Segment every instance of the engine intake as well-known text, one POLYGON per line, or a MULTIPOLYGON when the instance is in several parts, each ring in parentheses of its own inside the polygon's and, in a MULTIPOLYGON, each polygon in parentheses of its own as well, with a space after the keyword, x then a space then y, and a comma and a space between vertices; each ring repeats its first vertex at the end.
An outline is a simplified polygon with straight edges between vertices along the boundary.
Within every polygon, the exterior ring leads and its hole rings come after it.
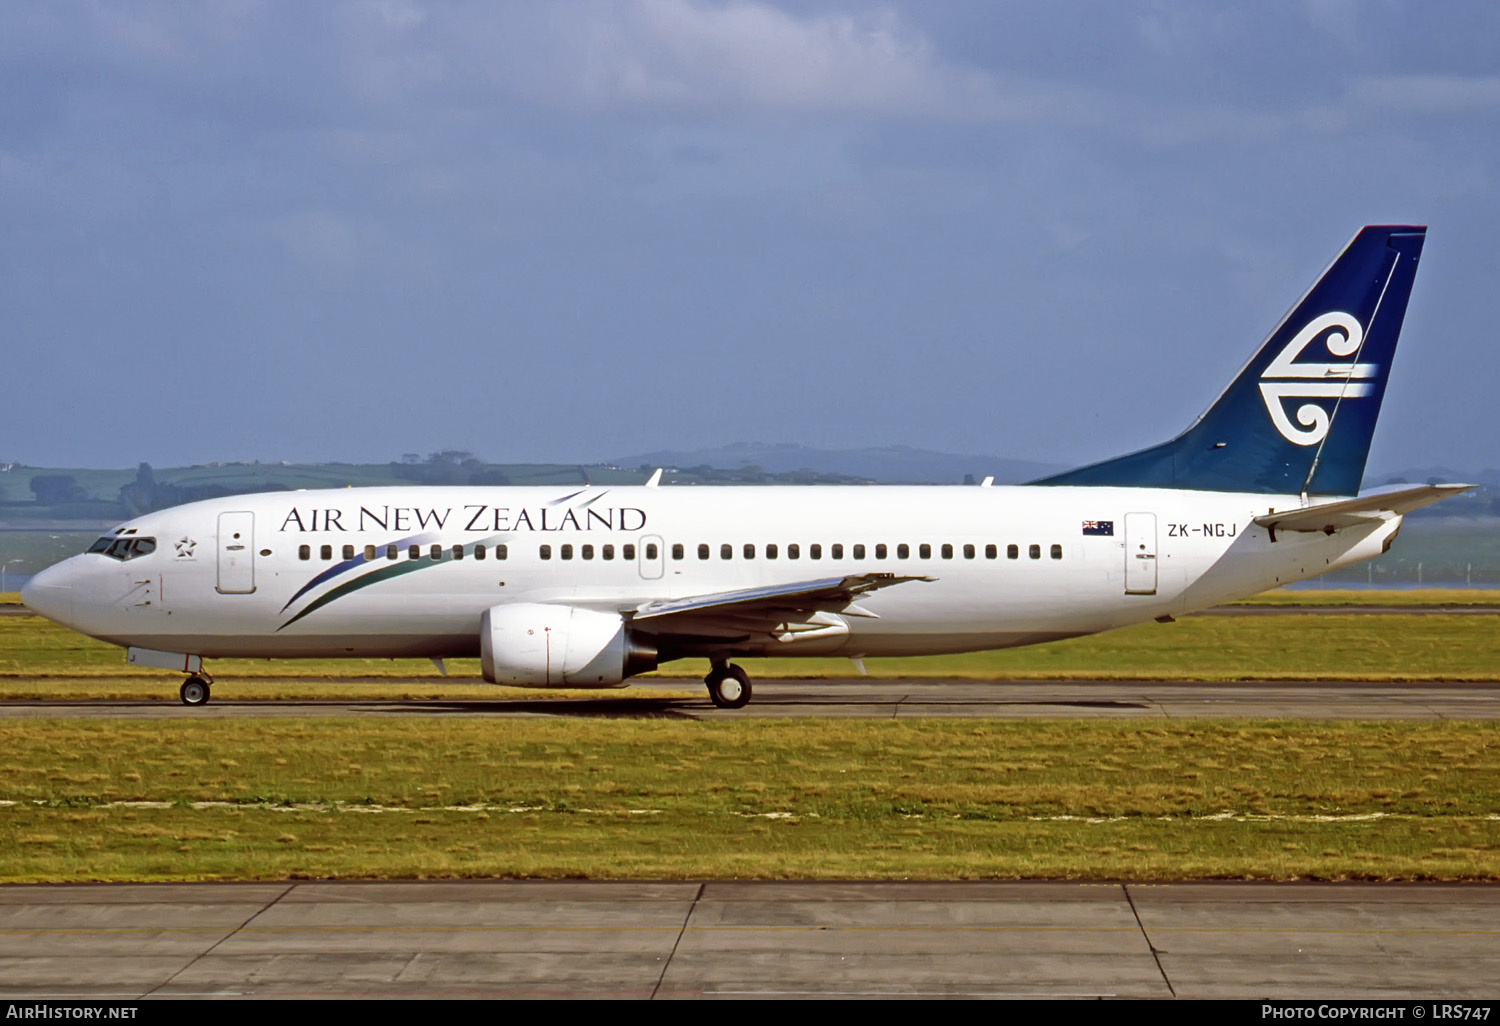
POLYGON ((659 653, 651 642, 632 636, 620 614, 561 605, 518 603, 493 606, 481 616, 481 652, 483 677, 488 683, 535 687, 619 687, 627 677, 656 668, 659 653))

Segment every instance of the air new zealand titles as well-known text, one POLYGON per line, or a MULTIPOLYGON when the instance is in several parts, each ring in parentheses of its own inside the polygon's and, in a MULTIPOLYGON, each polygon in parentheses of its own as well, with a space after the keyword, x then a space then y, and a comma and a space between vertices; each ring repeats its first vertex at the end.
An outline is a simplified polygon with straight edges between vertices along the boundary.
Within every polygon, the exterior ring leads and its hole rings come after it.
POLYGON ((510 531, 557 532, 638 532, 645 529, 647 514, 638 507, 555 506, 513 507, 473 503, 457 507, 407 506, 360 506, 354 510, 337 507, 292 508, 282 520, 279 532, 307 533, 440 530, 463 533, 490 533, 510 531))

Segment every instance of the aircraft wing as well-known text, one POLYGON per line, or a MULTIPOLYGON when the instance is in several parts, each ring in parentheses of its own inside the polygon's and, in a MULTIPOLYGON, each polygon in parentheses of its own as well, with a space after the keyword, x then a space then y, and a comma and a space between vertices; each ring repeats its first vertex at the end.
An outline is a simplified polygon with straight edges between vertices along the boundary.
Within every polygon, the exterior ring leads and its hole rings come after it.
POLYGON ((1391 515, 1401 515, 1432 504, 1475 487, 1467 484, 1434 484, 1418 486, 1404 486, 1372 492, 1350 499, 1332 501, 1311 506, 1270 513, 1255 518, 1253 522, 1274 532, 1278 530, 1331 533, 1341 528, 1356 526, 1391 515))
POLYGON ((709 638, 730 638, 769 634, 783 641, 812 636, 848 632, 840 616, 876 616, 858 605, 855 599, 872 591, 912 581, 931 581, 935 578, 884 573, 869 573, 796 582, 791 584, 707 594, 676 599, 650 601, 625 614, 632 623, 652 633, 709 638))

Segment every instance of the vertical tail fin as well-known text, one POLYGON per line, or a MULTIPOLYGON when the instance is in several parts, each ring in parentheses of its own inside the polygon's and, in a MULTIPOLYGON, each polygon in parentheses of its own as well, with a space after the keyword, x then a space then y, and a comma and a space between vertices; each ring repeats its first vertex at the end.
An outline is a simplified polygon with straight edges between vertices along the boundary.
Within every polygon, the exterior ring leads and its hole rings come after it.
POLYGON ((1036 484, 1137 486, 1285 494, 1355 495, 1358 491, 1426 231, 1425 226, 1369 226, 1362 229, 1265 340, 1261 348, 1208 411, 1178 438, 1145 450, 1043 479, 1036 484))

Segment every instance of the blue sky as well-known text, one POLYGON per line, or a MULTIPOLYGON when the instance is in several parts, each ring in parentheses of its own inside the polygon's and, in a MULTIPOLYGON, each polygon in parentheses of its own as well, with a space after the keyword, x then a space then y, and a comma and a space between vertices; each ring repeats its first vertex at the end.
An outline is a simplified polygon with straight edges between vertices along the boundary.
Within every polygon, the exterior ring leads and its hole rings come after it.
POLYGON ((1271 326, 1362 223, 1413 222, 1431 226, 1370 468, 1500 466, 1494 326, 1499 322, 1500 5, 1488 2, 1088 3, 801 2, 239 3, 13 3, 0 5, 0 459, 47 465, 168 465, 219 459, 378 460, 455 447, 495 461, 591 461, 653 449, 754 441, 834 448, 897 445, 1077 464, 1141 447, 1178 432, 1217 394, 1271 326))

